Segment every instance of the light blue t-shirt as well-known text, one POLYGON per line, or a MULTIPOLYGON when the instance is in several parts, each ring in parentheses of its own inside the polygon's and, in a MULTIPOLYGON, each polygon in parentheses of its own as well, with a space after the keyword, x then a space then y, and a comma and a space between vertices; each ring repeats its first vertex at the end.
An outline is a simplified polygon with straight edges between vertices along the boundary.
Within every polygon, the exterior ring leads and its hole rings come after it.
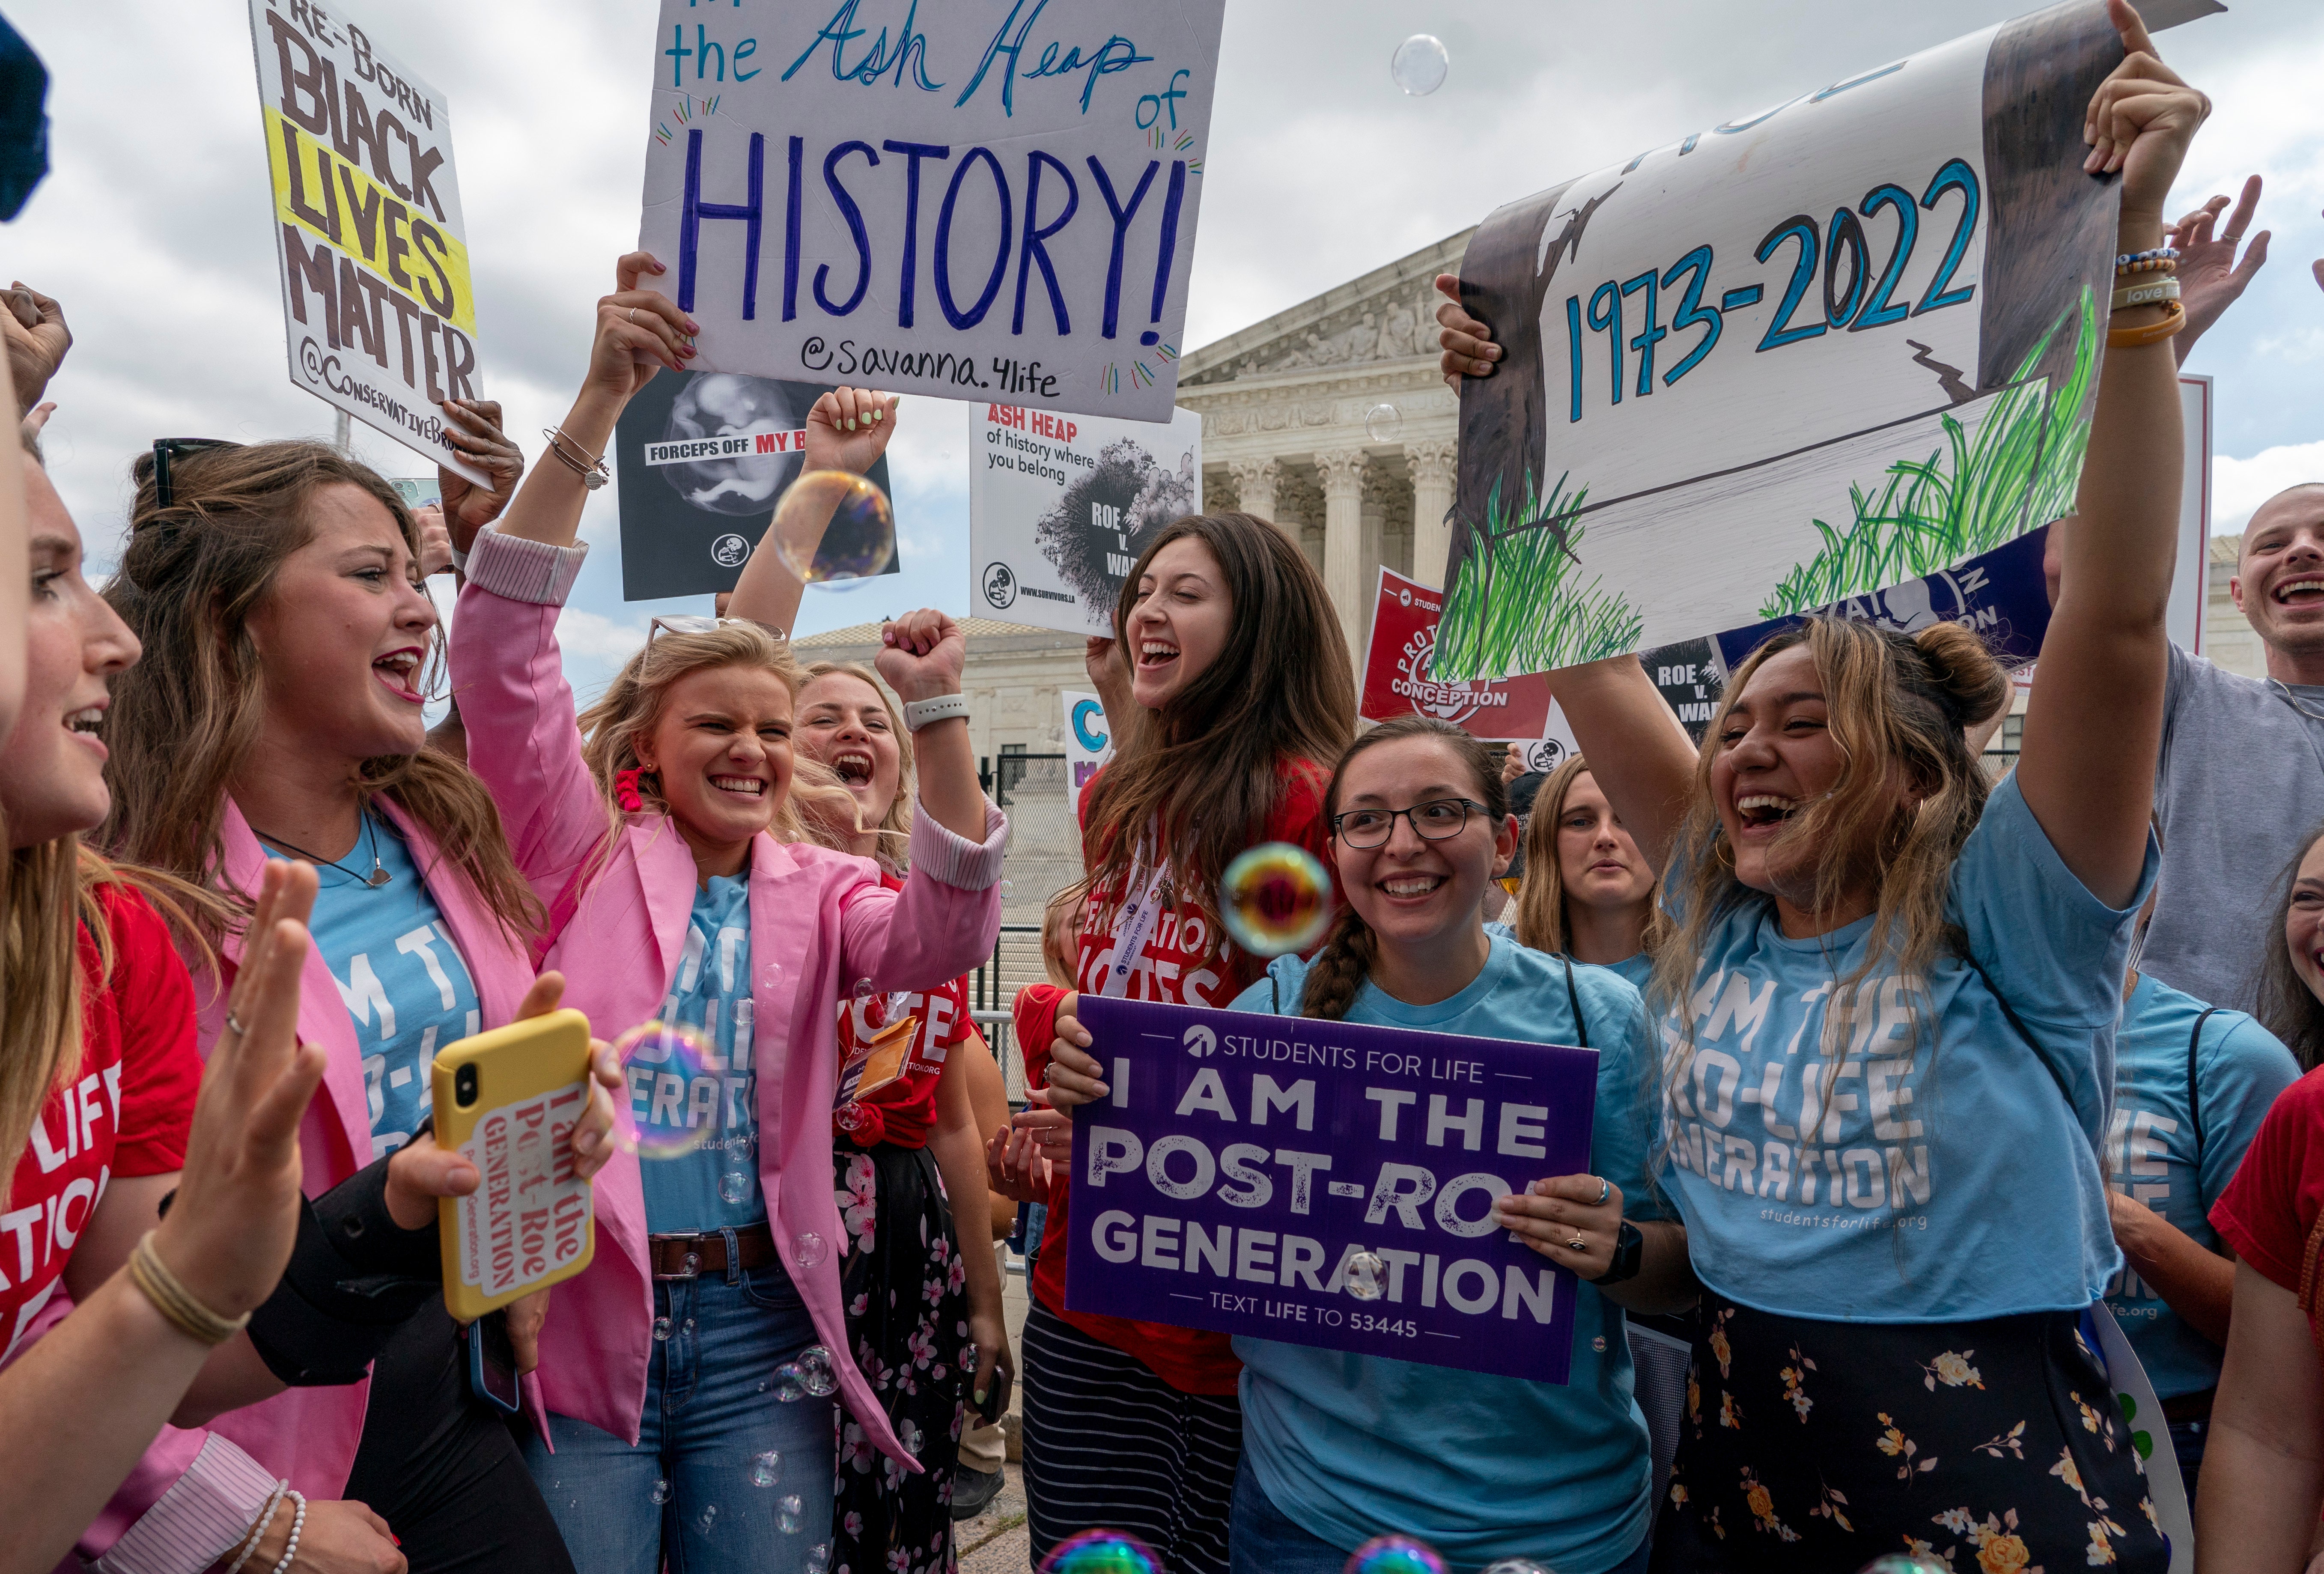
MULTIPOLYGON (((1570 1383, 1561 1385, 1238 1337, 1245 1454, 1274 1506, 1314 1535, 1345 1551, 1390 1529, 1419 1535, 1463 1571, 1503 1557, 1530 1556, 1569 1574, 1594 1574, 1622 1563, 1646 1536, 1653 1511, 1648 1434, 1633 1397, 1633 1373, 1621 1308, 1585 1284, 1577 1293, 1570 1383)), ((1496 934, 1484 971, 1458 995, 1431 1007, 1406 1006, 1365 982, 1345 1017, 1351 1022, 1533 1043, 1578 1045, 1562 962, 1496 934)), ((1591 1169, 1620 1188, 1632 1217, 1660 1218, 1646 1174, 1647 1036, 1637 992, 1606 970, 1577 965, 1573 974, 1591 1045, 1600 1055, 1591 1169)), ((1231 1009, 1296 1014, 1308 963, 1284 956, 1231 1009)))
POLYGON ((699 1029, 707 1048, 703 1065, 688 1076, 635 1056, 628 1067, 628 1096, 643 1140, 651 1143, 653 1132, 712 1128, 696 1148, 641 1164, 649 1232, 706 1231, 761 1223, 768 1216, 759 1183, 752 1036, 753 1024, 748 871, 733 879, 712 877, 695 897, 678 969, 661 1018, 699 1029))
MULTIPOLYGON (((2290 1052, 2257 1021, 2240 1012, 2221 1008, 2204 1020, 2193 1070, 2200 1098, 2200 1149, 2189 1095, 2190 1041, 2206 1004, 2151 977, 2142 977, 2124 1010, 2117 1042, 2115 1107, 2104 1152, 2110 1188, 2147 1204, 2208 1250, 2220 1246, 2208 1212, 2231 1181, 2273 1100, 2301 1075, 2290 1052)), ((2188 1324, 2126 1263, 2107 1287, 2107 1300, 2161 1398, 2207 1391, 2218 1383, 2223 1349, 2188 1324)))
MULTIPOLYGON (((2125 910, 2107 908, 2067 870, 2010 778, 1998 784, 1951 870, 1945 916, 1965 934, 1970 960, 1941 949, 1923 982, 1884 960, 1852 987, 1874 918, 1806 940, 1784 936, 1771 898, 1748 891, 1708 926, 1687 1011, 1696 1028, 1691 1063, 1676 1009, 1661 1027, 1670 1064, 1659 1112, 1670 1137, 1665 1178, 1690 1229, 1691 1260, 1703 1283, 1738 1303, 1794 1317, 1892 1322, 1952 1321, 2089 1306, 2118 1266, 2098 1160, 2114 1082, 2115 1033, 2132 922, 2158 862, 2151 839, 2139 890, 2125 910)), ((1674 862, 1665 903, 1683 920, 1683 874, 1674 862)))
MULTIPOLYGON (((480 1005, 470 972, 401 835, 383 816, 368 814, 363 833, 339 869, 320 865, 310 932, 349 1012, 361 1050, 375 1160, 405 1144, 432 1105, 430 1076, 437 1050, 480 1031, 480 1005), (381 887, 367 884, 374 852, 391 879, 381 887)), ((285 856, 267 846, 269 857, 285 856)))
MULTIPOLYGON (((1653 955, 1643 951, 1612 964, 1591 964, 1577 962, 1577 966, 1603 966, 1643 991, 1653 970, 1653 955)), ((1499 935, 1519 944, 1512 924, 1496 921, 1484 925, 1487 934, 1499 935)))

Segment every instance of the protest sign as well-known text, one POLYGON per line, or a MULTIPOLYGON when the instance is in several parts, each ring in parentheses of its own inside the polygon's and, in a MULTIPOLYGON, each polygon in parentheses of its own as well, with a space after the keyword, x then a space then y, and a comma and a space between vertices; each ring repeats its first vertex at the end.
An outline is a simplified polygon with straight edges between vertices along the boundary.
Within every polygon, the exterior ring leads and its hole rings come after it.
POLYGON ((1070 633, 1111 636, 1113 612, 1125 577, 1156 532, 1178 518, 1202 511, 1201 415, 1176 410, 1167 424, 1076 416, 1058 417, 1019 407, 991 404, 971 422, 970 504, 972 558, 983 606, 1017 621, 1070 633))
POLYGON ((1383 566, 1379 567, 1375 611, 1366 648, 1360 715, 1379 723, 1415 713, 1455 724, 1487 741, 1542 739, 1554 704, 1545 677, 1539 674, 1472 679, 1440 679, 1431 677, 1430 660, 1441 611, 1441 594, 1434 588, 1383 566))
POLYGON ((1068 771, 1067 792, 1078 822, 1082 791, 1099 769, 1112 757, 1113 745, 1101 697, 1093 693, 1061 691, 1065 720, 1064 736, 1068 771))
POLYGON ((1926 584, 1934 614, 1985 591, 1929 583, 1942 570, 1984 569, 1990 603, 2015 595, 1997 577, 2030 572, 2026 559, 1991 554, 2071 509, 2091 412, 2115 237, 2116 186, 2081 172, 2084 106, 2121 50, 2101 6, 2080 0, 1830 82, 1497 210, 1474 235, 1461 268, 1465 295, 1508 350, 1496 375, 1464 382, 1454 540, 1435 668, 1438 677, 1536 671, 1779 619, 1903 585, 1926 584))
POLYGON ((1599 1058, 1594 1051, 1084 995, 1080 1014, 1110 1080, 1110 1097, 1074 1109, 1074 1226, 1065 1268, 1067 1308, 1554 1383, 1569 1373, 1575 1280, 1492 1224, 1491 1201, 1540 1178, 1587 1171, 1599 1058), (1383 1293, 1370 1301, 1349 1293, 1350 1261, 1369 1253, 1386 1268, 1383 1293))
POLYGON ((250 17, 273 199, 273 244, 281 271, 290 376, 292 382, 479 485, 492 486, 491 475, 461 458, 447 439, 441 400, 478 397, 476 322, 465 227, 452 157, 450 115, 445 97, 389 53, 334 0, 328 11, 306 0, 250 0, 250 17))
POLYGON ((923 6, 915 0, 835 0, 823 6, 697 6, 693 0, 662 0, 652 61, 653 89, 640 244, 671 268, 645 286, 667 292, 702 326, 696 366, 1150 420, 1166 420, 1173 405, 1224 0, 1015 0, 1004 6, 923 6))
MULTIPOLYGON (((783 492, 803 470, 807 416, 829 385, 779 382, 729 373, 662 373, 638 391, 618 420, 613 447, 617 459, 624 600, 633 601, 730 591, 762 538, 783 492)), ((869 480, 888 492, 889 473, 884 455, 870 469, 869 480)), ((862 587, 871 578, 818 581, 833 591, 862 587)), ((900 551, 882 573, 900 570, 900 551)))

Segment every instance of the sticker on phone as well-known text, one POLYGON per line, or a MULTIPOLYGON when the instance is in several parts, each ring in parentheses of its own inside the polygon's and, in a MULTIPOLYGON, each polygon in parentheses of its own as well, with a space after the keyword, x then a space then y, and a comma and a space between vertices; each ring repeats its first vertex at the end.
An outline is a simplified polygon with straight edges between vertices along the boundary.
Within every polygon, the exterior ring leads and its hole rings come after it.
POLYGON ((458 1152, 476 1164, 482 1178, 476 1191, 456 1201, 461 1279, 489 1299, 517 1293, 581 1259, 592 1241, 593 1188, 576 1170, 570 1142, 572 1129, 587 1108, 586 1083, 576 1082, 484 1112, 458 1152))

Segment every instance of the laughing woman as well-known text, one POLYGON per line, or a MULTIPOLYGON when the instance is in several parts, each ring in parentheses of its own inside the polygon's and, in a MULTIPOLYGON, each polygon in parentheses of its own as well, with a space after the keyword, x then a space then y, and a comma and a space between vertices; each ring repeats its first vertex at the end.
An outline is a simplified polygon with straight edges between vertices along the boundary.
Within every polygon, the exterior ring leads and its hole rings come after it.
MULTIPOLYGON (((2113 1036, 2132 926, 2156 861, 2147 827, 2160 734, 2181 451, 2175 375, 2163 309, 2141 304, 2116 312, 2059 598, 2015 774, 1991 791, 1962 734, 2007 700, 2007 678, 1965 625, 1941 622, 1913 636, 1821 618, 1773 636, 1734 672, 1700 750, 1691 750, 1635 657, 1567 670, 1553 685, 1609 802, 1656 866, 1678 934, 1659 952, 1647 1004, 1664 1015, 1663 1169, 1706 1291, 1692 1409, 1654 1545, 1656 1569, 1846 1568, 1903 1546, 1927 1547, 1956 1567, 2167 1566, 2137 1460, 2077 1325, 2118 1265, 2097 1155, 2113 1079, 2113 1036)), ((2135 14, 2110 0, 2127 56, 2089 105, 2090 170, 2120 171, 2120 250, 2157 246, 2163 202, 2206 103, 2160 64, 2135 14)), ((1479 323, 1445 307, 1447 372, 1476 373, 1479 323)))

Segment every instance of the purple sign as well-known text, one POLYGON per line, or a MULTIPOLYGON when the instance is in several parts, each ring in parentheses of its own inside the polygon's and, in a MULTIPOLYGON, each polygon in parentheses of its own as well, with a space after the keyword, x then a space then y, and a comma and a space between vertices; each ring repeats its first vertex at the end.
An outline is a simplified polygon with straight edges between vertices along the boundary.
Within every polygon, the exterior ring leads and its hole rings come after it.
POLYGON ((1111 1089, 1111 1098, 1075 1109, 1071 1238, 1066 1263, 1066 1304, 1072 1309, 1554 1383, 1568 1378, 1575 1279, 1491 1224, 1491 1201, 1537 1179, 1588 1170, 1599 1055, 1589 1050, 1084 995, 1079 1008, 1111 1089), (1376 1274, 1379 1289, 1368 1300, 1353 1291, 1376 1274))

